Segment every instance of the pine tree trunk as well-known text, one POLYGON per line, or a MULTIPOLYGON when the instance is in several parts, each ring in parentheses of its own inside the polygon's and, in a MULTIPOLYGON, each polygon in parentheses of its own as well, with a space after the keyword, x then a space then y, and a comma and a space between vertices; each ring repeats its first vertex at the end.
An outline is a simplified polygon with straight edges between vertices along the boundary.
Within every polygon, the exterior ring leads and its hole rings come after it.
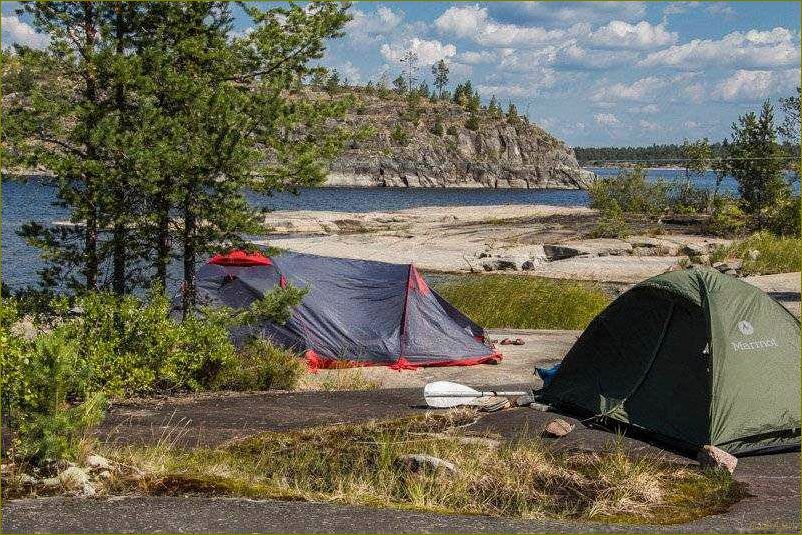
POLYGON ((162 288, 166 288, 167 278, 167 272, 169 264, 171 251, 169 234, 170 210, 169 194, 172 187, 172 182, 170 178, 166 176, 160 181, 158 196, 157 209, 156 250, 156 257, 155 261, 156 273, 156 279, 162 288))
MULTIPOLYGON (((85 184, 83 201, 86 209, 86 223, 84 241, 84 254, 85 258, 84 271, 86 282, 86 289, 91 292, 97 288, 97 283, 99 266, 97 250, 98 236, 97 211, 94 183, 94 178, 86 173, 84 177, 85 184)), ((88 58, 94 47, 95 34, 94 7, 90 1, 83 4, 84 14, 85 49, 88 58)), ((85 77, 85 98, 92 103, 96 103, 97 97, 94 75, 87 66, 85 77)), ((86 148, 86 154, 90 160, 95 159, 96 151, 93 143, 87 141, 86 148)))
MULTIPOLYGON (((126 178, 125 174, 121 172, 114 186, 114 199, 115 223, 113 229, 113 292, 118 295, 123 295, 126 290, 126 252, 127 230, 122 217, 126 211, 125 190, 127 186, 124 182, 126 178)), ((124 52, 124 35, 122 5, 118 2, 115 6, 116 55, 122 56, 124 52)), ((124 128, 126 123, 125 118, 125 89, 122 82, 118 80, 115 89, 115 104, 119 117, 120 128, 124 128)))
POLYGON ((183 262, 184 273, 182 291, 183 289, 183 305, 182 312, 185 319, 194 308, 196 293, 196 274, 195 267, 197 251, 195 238, 196 226, 196 220, 195 207, 193 206, 194 188, 188 187, 184 197, 183 208, 184 223, 183 242, 184 255, 183 262))

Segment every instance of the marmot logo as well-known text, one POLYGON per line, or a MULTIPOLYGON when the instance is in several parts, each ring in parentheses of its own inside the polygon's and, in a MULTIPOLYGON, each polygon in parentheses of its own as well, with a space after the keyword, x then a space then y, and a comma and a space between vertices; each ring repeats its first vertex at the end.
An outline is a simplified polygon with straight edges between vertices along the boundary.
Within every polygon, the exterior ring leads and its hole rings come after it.
POLYGON ((743 320, 736 325, 741 333, 746 336, 752 335, 754 333, 754 329, 752 325, 749 321, 743 320))

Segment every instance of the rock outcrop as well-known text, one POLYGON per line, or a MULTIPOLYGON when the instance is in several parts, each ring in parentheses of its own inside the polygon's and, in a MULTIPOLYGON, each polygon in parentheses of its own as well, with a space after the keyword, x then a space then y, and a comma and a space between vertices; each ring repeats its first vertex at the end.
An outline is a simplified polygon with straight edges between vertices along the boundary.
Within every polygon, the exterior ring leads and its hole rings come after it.
POLYGON ((349 113, 344 123, 350 128, 370 127, 371 132, 366 139, 351 142, 333 163, 326 184, 332 186, 439 187, 538 188, 582 188, 595 176, 591 173, 581 169, 571 148, 539 127, 521 118, 510 119, 481 110, 473 113, 450 101, 431 101, 425 98, 412 105, 405 98, 393 93, 380 96, 373 92, 355 90, 359 103, 349 113))

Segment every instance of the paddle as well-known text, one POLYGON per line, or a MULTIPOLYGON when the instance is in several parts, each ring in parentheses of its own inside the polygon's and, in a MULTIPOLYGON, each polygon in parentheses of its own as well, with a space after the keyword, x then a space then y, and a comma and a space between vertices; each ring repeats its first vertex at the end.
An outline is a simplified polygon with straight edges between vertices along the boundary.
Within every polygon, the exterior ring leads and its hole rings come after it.
POLYGON ((461 384, 448 381, 436 381, 425 385, 424 390, 424 398, 428 406, 435 408, 448 408, 471 404, 479 398, 487 396, 517 396, 526 395, 528 392, 518 391, 478 391, 470 387, 461 384))

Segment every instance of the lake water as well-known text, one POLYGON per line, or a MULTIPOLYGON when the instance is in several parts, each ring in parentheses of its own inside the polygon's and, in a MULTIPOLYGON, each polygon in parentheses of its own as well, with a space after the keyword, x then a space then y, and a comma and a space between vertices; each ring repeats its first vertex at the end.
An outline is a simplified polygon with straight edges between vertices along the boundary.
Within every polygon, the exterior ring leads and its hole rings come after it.
MULTIPOLYGON (((422 206, 474 206, 508 204, 539 204, 563 206, 588 204, 587 192, 577 190, 494 189, 432 188, 419 189, 397 188, 311 188, 301 190, 298 196, 286 193, 275 194, 271 196, 249 193, 248 199, 252 206, 274 210, 325 210, 351 212, 389 211, 422 206)), ((37 270, 42 267, 37 249, 29 247, 16 233, 24 223, 31 220, 44 224, 68 218, 68 211, 52 204, 55 199, 53 188, 37 178, 26 181, 2 181, 2 279, 11 289, 37 283, 37 270)), ((648 179, 683 180, 685 172, 670 170, 649 170, 648 179)), ((707 173, 695 181, 701 187, 712 188, 715 182, 715 173, 707 173)), ((613 168, 591 168, 601 176, 612 176, 621 171, 613 168)), ((726 179, 722 185, 722 191, 734 192, 736 188, 733 179, 726 179)))

